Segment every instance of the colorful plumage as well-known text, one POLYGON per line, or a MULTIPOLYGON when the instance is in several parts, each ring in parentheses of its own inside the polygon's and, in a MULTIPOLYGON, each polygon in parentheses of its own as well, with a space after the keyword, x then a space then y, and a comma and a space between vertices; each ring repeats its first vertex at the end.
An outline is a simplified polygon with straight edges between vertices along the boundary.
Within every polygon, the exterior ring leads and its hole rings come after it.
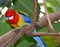
MULTIPOLYGON (((30 25, 32 22, 33 21, 24 14, 20 12, 15 12, 17 11, 10 9, 12 10, 7 10, 7 13, 6 11, 5 15, 8 21, 12 26, 16 28, 20 28, 25 25, 30 25)), ((42 37, 36 36, 34 37, 33 37, 36 42, 37 40, 37 44, 38 43, 40 47, 48 47, 46 45, 41 38, 42 37)), ((34 29, 34 32, 36 32, 36 29, 34 29)))

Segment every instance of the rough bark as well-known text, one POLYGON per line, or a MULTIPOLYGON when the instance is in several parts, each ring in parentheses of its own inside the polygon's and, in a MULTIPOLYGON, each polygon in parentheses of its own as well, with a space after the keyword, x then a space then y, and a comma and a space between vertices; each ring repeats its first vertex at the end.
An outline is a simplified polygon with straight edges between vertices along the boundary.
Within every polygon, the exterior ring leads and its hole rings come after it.
MULTIPOLYGON (((60 19, 60 11, 58 12, 56 12, 52 14, 51 13, 49 17, 52 23, 55 21, 58 21, 56 20, 60 19)), ((47 20, 45 15, 44 17, 40 19, 40 22, 37 22, 40 27, 43 27, 47 25, 47 20)))

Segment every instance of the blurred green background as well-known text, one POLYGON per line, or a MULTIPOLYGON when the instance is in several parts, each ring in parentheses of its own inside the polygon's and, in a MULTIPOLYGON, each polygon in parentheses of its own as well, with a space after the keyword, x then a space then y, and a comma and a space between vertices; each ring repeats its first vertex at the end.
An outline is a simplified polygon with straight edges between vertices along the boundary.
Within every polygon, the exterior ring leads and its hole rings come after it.
MULTIPOLYGON (((8 9, 13 9, 26 12, 28 14, 28 18, 29 17, 32 19, 34 11, 34 0, 9 0, 3 1, 5 0, 0 0, 0 11, 6 7, 10 8, 8 9), (12 4, 13 2, 13 6, 12 4)), ((23 37, 16 42, 14 46, 15 47, 32 47, 32 45, 34 45, 36 43, 34 39, 31 37, 25 36, 23 37)), ((56 11, 60 11, 60 0, 47 0, 47 7, 48 11, 50 14, 56 12, 56 11)), ((6 33, 10 30, 14 28, 11 28, 11 27, 7 22, 5 19, 5 17, 3 15, 2 21, 0 23, 0 36, 6 33)), ((41 36, 44 41, 45 41, 48 46, 49 47, 60 47, 56 42, 55 38, 52 36, 41 36)), ((53 26, 56 32, 59 32, 60 30, 60 22, 56 21, 58 23, 53 23, 53 26)), ((40 32, 44 31, 44 32, 48 31, 48 29, 46 25, 45 27, 41 28, 38 30, 36 31, 40 32)), ((38 17, 39 15, 39 14, 41 11, 40 12, 41 6, 43 6, 43 3, 38 3, 38 17)), ((45 13, 45 12, 44 11, 44 13, 45 13)), ((0 15, 1 15, 1 14, 0 13, 0 15)))

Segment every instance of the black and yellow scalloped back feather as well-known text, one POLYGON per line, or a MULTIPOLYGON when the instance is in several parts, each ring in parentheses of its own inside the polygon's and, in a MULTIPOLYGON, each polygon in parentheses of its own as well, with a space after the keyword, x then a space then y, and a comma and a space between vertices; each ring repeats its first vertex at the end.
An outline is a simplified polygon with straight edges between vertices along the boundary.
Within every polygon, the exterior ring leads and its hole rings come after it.
POLYGON ((27 16, 29 15, 25 12, 20 10, 20 11, 17 10, 18 13, 23 14, 26 16, 27 16))

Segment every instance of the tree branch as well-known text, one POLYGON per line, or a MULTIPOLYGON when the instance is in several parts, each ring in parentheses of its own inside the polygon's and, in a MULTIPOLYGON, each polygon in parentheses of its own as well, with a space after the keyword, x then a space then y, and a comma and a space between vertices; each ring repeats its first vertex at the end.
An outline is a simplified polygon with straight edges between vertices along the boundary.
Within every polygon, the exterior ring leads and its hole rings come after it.
POLYGON ((25 26, 20 29, 15 29, 7 33, 7 34, 0 38, 0 47, 8 47, 13 44, 20 38, 25 34, 26 30, 26 27, 28 26, 25 26), (25 29, 25 30, 24 31, 24 29, 25 29), (6 41, 5 42, 5 40, 6 40, 6 41), (2 42, 2 43, 1 44, 1 42, 2 42))
MULTIPOLYGON (((49 17, 52 23, 55 21, 56 21, 60 19, 60 11, 56 12, 55 12, 51 14, 49 14, 49 17)), ((46 16, 42 17, 44 18, 40 18, 40 22, 37 22, 37 23, 40 27, 40 28, 45 26, 48 25, 46 16)))

